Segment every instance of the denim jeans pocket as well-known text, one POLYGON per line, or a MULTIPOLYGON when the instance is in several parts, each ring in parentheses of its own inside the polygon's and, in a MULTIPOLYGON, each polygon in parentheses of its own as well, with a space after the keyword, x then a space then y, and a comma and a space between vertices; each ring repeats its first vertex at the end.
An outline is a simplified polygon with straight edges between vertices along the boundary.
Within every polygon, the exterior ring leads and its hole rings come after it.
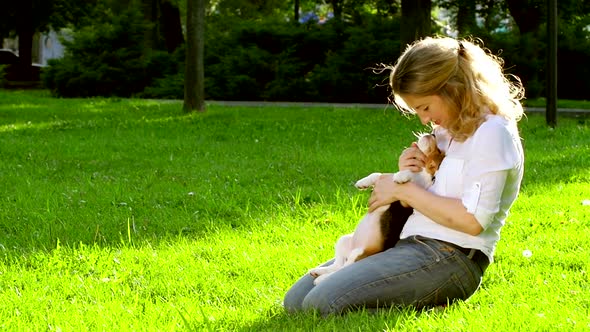
POLYGON ((436 248, 432 246, 427 243, 427 242, 432 240, 431 239, 417 235, 411 238, 413 241, 419 244, 430 252, 434 258, 437 263, 441 260, 442 256, 441 252, 436 248))
POLYGON ((463 286, 463 284, 457 275, 453 274, 446 281, 417 301, 416 306, 417 308, 430 307, 447 304, 458 299, 465 300, 473 293, 467 291, 463 286))

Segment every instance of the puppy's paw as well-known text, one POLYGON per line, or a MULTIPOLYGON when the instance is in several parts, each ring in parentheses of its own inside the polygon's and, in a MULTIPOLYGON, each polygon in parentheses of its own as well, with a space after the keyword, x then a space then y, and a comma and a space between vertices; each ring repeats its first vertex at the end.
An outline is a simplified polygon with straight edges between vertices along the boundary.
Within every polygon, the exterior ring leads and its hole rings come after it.
POLYGON ((317 269, 310 269, 308 272, 311 276, 315 278, 319 276, 319 275, 316 270, 317 269))
POLYGON ((364 190, 369 188, 371 185, 367 180, 366 182, 366 178, 363 178, 355 183, 355 187, 360 190, 364 190))
POLYGON ((326 274, 320 276, 315 279, 314 278, 313 284, 316 285, 317 285, 326 279, 332 274, 330 273, 326 274))
POLYGON ((374 184, 377 180, 381 174, 382 173, 373 173, 368 176, 359 180, 355 183, 355 185, 358 189, 363 190, 367 189, 374 185, 374 184))
POLYGON ((327 272, 325 268, 319 267, 311 269, 307 272, 313 277, 316 278, 326 273, 327 272))
POLYGON ((412 171, 408 170, 406 170, 395 173, 393 176, 394 181, 397 183, 405 183, 411 181, 413 177, 413 175, 412 171))

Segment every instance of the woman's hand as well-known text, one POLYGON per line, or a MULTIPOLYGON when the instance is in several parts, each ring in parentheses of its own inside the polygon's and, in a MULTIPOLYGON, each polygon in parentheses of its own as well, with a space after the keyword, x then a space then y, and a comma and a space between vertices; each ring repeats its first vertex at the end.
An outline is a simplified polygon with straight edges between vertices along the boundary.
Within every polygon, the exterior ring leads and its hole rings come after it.
POLYGON ((383 174, 375 183, 373 191, 369 200, 369 212, 373 212, 379 207, 390 204, 395 201, 407 202, 407 205, 418 211, 435 222, 446 227, 475 236, 481 233, 483 229, 473 214, 467 211, 461 199, 445 197, 437 195, 411 182, 401 184, 394 182, 392 174, 383 174))
POLYGON ((405 170, 410 170, 413 172, 419 172, 425 165, 426 157, 422 151, 418 147, 416 142, 413 142, 411 146, 405 149, 401 154, 399 158, 398 166, 400 171, 405 170))
POLYGON ((393 174, 389 173, 381 175, 377 181, 375 182, 373 190, 368 202, 369 208, 369 212, 372 212, 376 209, 382 206, 390 204, 393 202, 398 200, 397 196, 401 185, 397 183, 393 180, 393 174))

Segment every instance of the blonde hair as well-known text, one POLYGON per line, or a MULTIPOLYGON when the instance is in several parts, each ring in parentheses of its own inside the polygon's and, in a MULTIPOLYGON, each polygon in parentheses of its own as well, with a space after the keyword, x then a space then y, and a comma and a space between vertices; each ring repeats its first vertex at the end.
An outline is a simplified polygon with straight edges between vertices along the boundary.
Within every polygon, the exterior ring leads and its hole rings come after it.
POLYGON ((474 41, 466 40, 458 40, 446 37, 427 37, 408 46, 399 58, 394 66, 384 66, 391 71, 390 82, 394 102, 403 113, 416 113, 404 103, 400 95, 415 95, 420 96, 439 95, 449 106, 451 121, 446 128, 455 140, 463 141, 470 137, 485 119, 485 115, 489 113, 500 115, 517 122, 524 114, 520 101, 524 96, 524 89, 518 77, 504 74, 503 67, 504 63, 502 59, 494 55, 474 41))

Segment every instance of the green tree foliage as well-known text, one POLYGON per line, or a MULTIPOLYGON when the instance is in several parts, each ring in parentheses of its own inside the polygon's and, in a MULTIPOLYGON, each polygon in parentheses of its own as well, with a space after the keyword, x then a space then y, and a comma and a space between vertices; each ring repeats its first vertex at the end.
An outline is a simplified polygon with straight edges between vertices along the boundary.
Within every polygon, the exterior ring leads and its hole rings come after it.
POLYGON ((580 99, 589 99, 590 84, 587 83, 590 76, 590 68, 587 64, 590 60, 590 1, 561 0, 557 2, 559 18, 558 27, 558 42, 559 46, 558 55, 558 95, 561 98, 580 99))
MULTIPOLYGON (((375 75, 370 68, 380 63, 394 63, 399 53, 400 39, 401 1, 371 0, 299 0, 302 15, 312 10, 320 17, 326 18, 336 4, 342 12, 341 20, 329 20, 321 25, 317 20, 293 25, 295 1, 278 2, 274 0, 212 0, 207 14, 205 57, 205 90, 208 99, 243 100, 303 100, 328 101, 383 102, 388 98, 383 75, 375 75)), ((546 54, 545 0, 475 0, 475 21, 473 17, 471 3, 461 0, 432 0, 433 6, 448 8, 454 18, 461 12, 469 12, 469 18, 460 23, 453 19, 452 23, 461 35, 479 37, 492 52, 505 58, 507 72, 520 76, 525 84, 528 98, 538 97, 544 95, 546 54)), ((563 98, 587 98, 589 67, 585 65, 590 58, 589 32, 590 8, 589 1, 559 0, 560 27, 559 48, 559 96, 563 98)), ((143 48, 141 55, 128 56, 122 65, 140 63, 130 70, 137 70, 137 85, 127 84, 126 77, 120 81, 129 88, 119 90, 116 80, 112 80, 109 91, 99 91, 106 95, 136 95, 149 97, 182 98, 184 78, 184 47, 169 55, 161 54, 147 55, 139 31, 127 47, 143 48)), ((83 86, 87 95, 92 85, 65 84, 67 78, 75 81, 85 77, 82 68, 92 68, 93 75, 106 78, 113 76, 108 66, 93 65, 105 60, 99 56, 89 56, 95 50, 115 52, 113 48, 99 41, 89 42, 92 38, 100 40, 105 38, 95 22, 94 27, 84 33, 86 43, 74 42, 68 56, 69 65, 60 63, 53 71, 52 88, 59 94, 83 86), (91 48, 96 43, 104 46, 91 48)), ((112 25, 113 14, 121 12, 116 6, 127 8, 132 1, 98 0, 102 14, 93 16, 107 27, 112 25)), ((186 4, 185 0, 148 0, 165 1, 182 6, 186 4)), ((432 33, 437 33, 435 24, 432 33)))
MULTIPOLYGON (((159 59, 155 54, 153 59, 144 56, 144 32, 146 28, 146 24, 140 12, 132 8, 124 11, 119 15, 112 15, 111 20, 105 20, 78 30, 71 41, 64 41, 67 51, 63 58, 50 60, 50 65, 43 77, 44 83, 55 95, 64 97, 83 96, 130 96, 140 92, 150 83, 151 77, 147 74, 155 72, 154 65, 159 59)), ((165 65, 157 71, 165 69, 165 65)))
POLYGON ((401 0, 401 8, 402 12, 401 19, 401 30, 400 34, 401 38, 401 45, 402 49, 405 49, 406 45, 410 44, 414 41, 423 38, 432 34, 432 28, 431 23, 432 19, 431 14, 432 4, 432 0, 401 0))
MULTIPOLYGON (((478 30, 477 36, 482 36, 495 50, 502 50, 502 55, 507 63, 507 68, 521 77, 529 97, 545 96, 547 49, 547 0, 507 0, 500 2, 489 0, 478 0, 480 4, 480 15, 486 19, 485 29, 478 30), (515 24, 509 24, 514 29, 506 31, 500 28, 507 27, 506 20, 515 24)), ((590 70, 585 64, 590 58, 590 2, 573 0, 557 1, 559 21, 558 26, 559 31, 558 44, 558 94, 559 98, 587 99, 590 84, 586 83, 590 70)))
POLYGON ((291 1, 277 0, 210 0, 210 12, 222 18, 233 19, 231 18, 254 19, 258 19, 270 16, 282 16, 289 15, 293 4, 291 1))
MULTIPOLYGON (((213 99, 236 100, 271 100, 365 102, 386 101, 388 93, 383 75, 375 75, 372 69, 380 63, 387 63, 397 56, 399 49, 399 19, 378 17, 367 15, 361 25, 352 25, 334 21, 321 25, 316 24, 295 26, 274 21, 256 22, 243 21, 231 31, 220 31, 209 27, 206 34, 205 80, 207 97, 213 99)), ((164 79, 171 84, 179 81, 178 76, 174 75, 164 79)), ((157 90, 150 89, 151 96, 158 97, 157 90)), ((179 89, 176 97, 180 99, 182 90, 179 89)))
POLYGON ((0 9, 0 40, 5 37, 13 37, 18 36, 19 44, 19 59, 20 75, 22 80, 30 80, 32 77, 31 69, 33 36, 35 32, 41 31, 45 31, 50 27, 57 29, 70 25, 78 27, 84 25, 85 19, 93 7, 97 0, 91 0, 73 3, 67 0, 23 0, 21 1, 3 1, 0 9))
MULTIPOLYGON (((483 40, 488 48, 500 54, 505 59, 507 71, 520 77, 525 85, 528 97, 545 96, 547 49, 547 0, 476 0, 472 1, 460 0, 436 0, 436 5, 449 11, 452 17, 451 23, 461 36, 474 36, 483 40), (476 4, 476 25, 463 30, 459 26, 458 16, 462 7, 468 3, 476 4)), ((558 94, 560 98, 587 99, 590 84, 586 84, 590 69, 584 63, 590 60, 590 1, 562 0, 557 2, 559 19, 558 84, 558 94)))

